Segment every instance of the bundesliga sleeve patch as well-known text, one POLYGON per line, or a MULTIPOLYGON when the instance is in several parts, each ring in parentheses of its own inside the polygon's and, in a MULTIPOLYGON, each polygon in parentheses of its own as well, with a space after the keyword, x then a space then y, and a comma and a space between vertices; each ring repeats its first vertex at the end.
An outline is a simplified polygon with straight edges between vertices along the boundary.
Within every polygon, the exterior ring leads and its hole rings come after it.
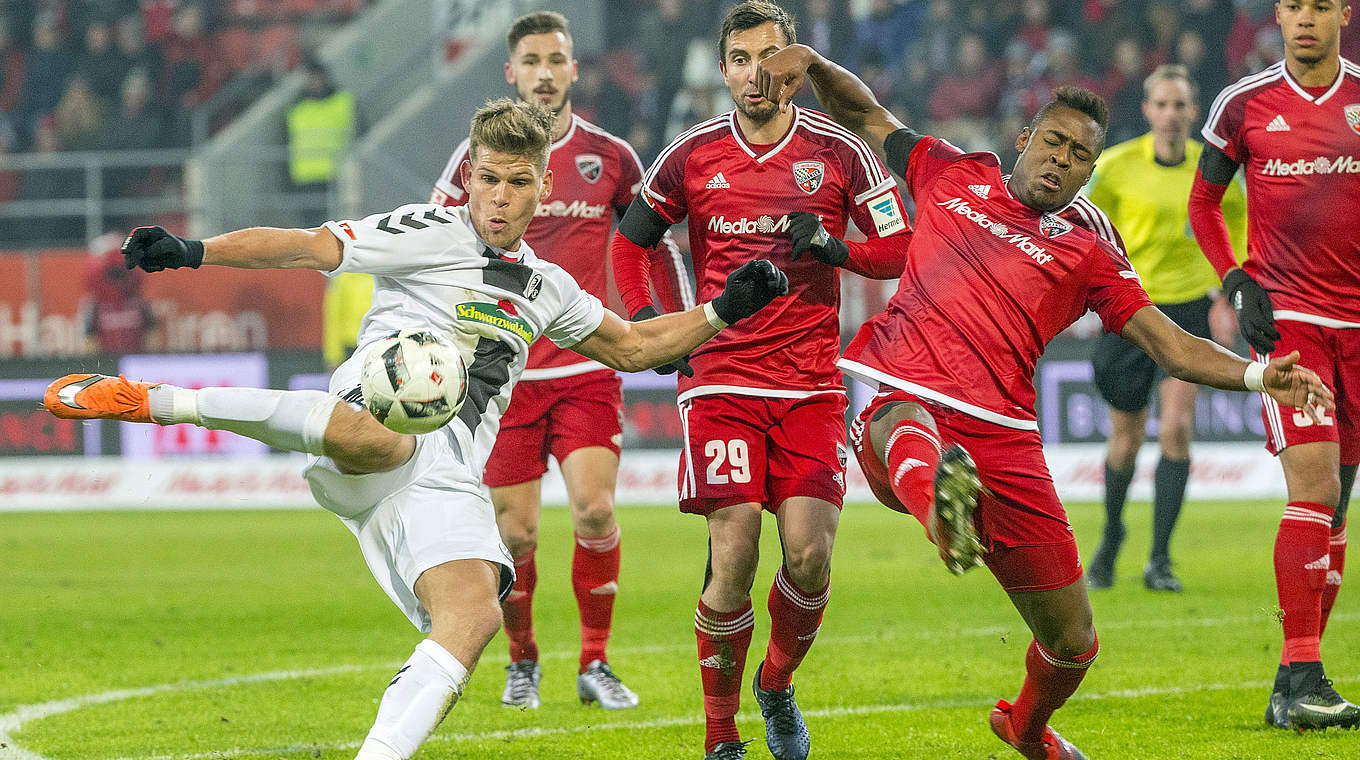
POLYGON ((867 205, 878 235, 882 237, 906 229, 907 225, 905 216, 895 194, 890 190, 883 194, 868 201, 867 205))

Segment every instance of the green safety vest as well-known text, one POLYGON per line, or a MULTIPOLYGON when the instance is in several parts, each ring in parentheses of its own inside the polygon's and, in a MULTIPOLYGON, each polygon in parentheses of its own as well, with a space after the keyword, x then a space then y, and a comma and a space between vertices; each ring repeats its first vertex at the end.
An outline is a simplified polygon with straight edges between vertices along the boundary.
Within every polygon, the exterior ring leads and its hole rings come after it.
POLYGON ((340 154, 348 149, 355 127, 355 108, 353 95, 346 91, 339 91, 324 99, 304 99, 290 108, 287 115, 290 160, 289 165, 290 175, 294 183, 301 184, 331 181, 335 176, 340 154))

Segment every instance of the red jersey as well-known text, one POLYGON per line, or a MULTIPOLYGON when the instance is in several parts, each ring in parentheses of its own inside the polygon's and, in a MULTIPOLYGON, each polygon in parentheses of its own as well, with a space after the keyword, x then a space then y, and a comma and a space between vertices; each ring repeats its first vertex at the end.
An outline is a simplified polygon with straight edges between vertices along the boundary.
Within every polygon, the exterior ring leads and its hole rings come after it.
POLYGON ((807 255, 793 262, 787 214, 794 211, 818 213, 829 234, 843 238, 849 220, 872 239, 909 229, 895 183, 864 141, 819 112, 795 107, 789 131, 774 145, 752 146, 742 135, 734 111, 694 126, 665 148, 644 178, 642 198, 672 225, 686 217, 699 298, 707 301, 722 293, 728 275, 750 260, 768 258, 789 276, 789 295, 724 330, 690 354, 693 378, 679 377, 680 400, 715 392, 790 398, 823 392, 844 392, 835 363, 839 350, 839 273, 807 255))
POLYGON ((1248 201, 1248 258, 1242 268, 1270 293, 1276 317, 1325 325, 1360 327, 1360 213, 1360 98, 1360 66, 1341 58, 1341 69, 1336 81, 1322 92, 1310 92, 1293 80, 1282 61, 1225 88, 1215 100, 1202 131, 1204 138, 1244 168, 1248 201))
MULTIPOLYGON (((585 291, 608 303, 609 243, 616 215, 621 216, 636 195, 641 183, 642 165, 629 143, 574 115, 566 134, 551 145, 548 168, 553 174, 553 194, 541 201, 523 238, 540 257, 564 268, 585 291)), ((532 343, 523 380, 543 380, 608 369, 599 363, 545 340, 532 343)), ((665 259, 661 267, 652 268, 659 285, 657 289, 668 311, 693 307, 693 297, 683 259, 673 240, 667 238, 651 252, 654 259, 665 259)), ((465 139, 454 151, 434 187, 430 202, 448 206, 460 206, 468 200, 459 167, 468 159, 469 140, 465 139)))
POLYGON ((1098 313, 1108 331, 1119 331, 1134 312, 1151 304, 1124 252, 1117 233, 1101 210, 1080 196, 1059 212, 1044 213, 1024 205, 1009 194, 996 154, 964 153, 945 141, 923 136, 911 150, 904 175, 917 206, 914 230, 899 288, 884 311, 867 321, 847 348, 840 365, 847 373, 872 385, 886 384, 999 425, 1035 431, 1033 373, 1047 342, 1090 309, 1098 313))

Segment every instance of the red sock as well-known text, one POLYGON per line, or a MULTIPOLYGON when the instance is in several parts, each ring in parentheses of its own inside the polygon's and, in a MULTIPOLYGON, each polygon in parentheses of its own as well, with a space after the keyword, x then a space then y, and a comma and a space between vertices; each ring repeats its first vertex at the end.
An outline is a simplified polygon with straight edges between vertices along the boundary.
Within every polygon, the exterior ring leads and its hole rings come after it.
POLYGON ((1342 525, 1332 532, 1330 540, 1330 559, 1325 588, 1322 597, 1319 637, 1325 632, 1329 616, 1340 589, 1344 572, 1347 538, 1345 521, 1342 525))
POLYGON ((604 537, 592 538, 577 534, 572 566, 572 582, 580 614, 581 638, 580 673, 594 660, 607 661, 606 646, 611 630, 612 617, 618 585, 620 558, 620 531, 617 525, 612 533, 604 537))
POLYGON ((934 496, 934 475, 940 458, 941 446, 938 435, 927 426, 913 419, 900 421, 892 430, 885 445, 885 460, 892 490, 904 506, 924 525, 928 525, 929 512, 934 496))
POLYGON ((710 752, 720 742, 741 740, 734 720, 739 707, 746 658, 754 627, 754 615, 749 597, 743 606, 730 612, 715 612, 700 600, 696 610, 695 627, 706 720, 705 752, 710 752))
POLYGON ((761 670, 761 688, 767 690, 783 690, 789 687, 793 672, 799 665, 810 648, 820 627, 824 610, 829 598, 829 582, 816 592, 808 593, 798 588, 787 575, 785 566, 781 566, 777 573, 768 598, 768 608, 771 620, 770 639, 765 660, 761 670))
POLYGON ((509 644, 510 660, 514 662, 525 660, 538 661, 539 653, 534 637, 532 617, 532 600, 537 581, 537 575, 534 550, 531 549, 514 558, 516 579, 508 596, 502 604, 504 624, 509 644))
POLYGON ((1319 649, 1322 599, 1330 562, 1329 541, 1333 508, 1312 502, 1293 501, 1288 503, 1281 521, 1274 548, 1274 562, 1279 603, 1283 616, 1282 624, 1287 658, 1290 662, 1315 662, 1321 660, 1319 649))
POLYGON ((1070 660, 1063 660, 1033 640, 1026 654, 1026 678, 1019 695, 1014 702, 1011 713, 1011 724, 1020 740, 1026 742, 1040 741, 1050 716, 1075 692, 1099 651, 1098 638, 1088 651, 1070 660))

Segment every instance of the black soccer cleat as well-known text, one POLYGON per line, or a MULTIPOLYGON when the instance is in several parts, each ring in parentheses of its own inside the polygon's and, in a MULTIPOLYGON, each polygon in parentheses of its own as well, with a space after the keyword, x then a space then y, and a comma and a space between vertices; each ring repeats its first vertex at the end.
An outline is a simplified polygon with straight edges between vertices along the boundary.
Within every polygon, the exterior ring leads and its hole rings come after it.
POLYGON ((929 514, 927 528, 950 572, 959 575, 974 567, 982 565, 985 552, 972 521, 983 487, 974 461, 965 449, 957 445, 951 445, 942 452, 937 466, 934 484, 934 501, 929 514))
POLYGON ((1290 729, 1290 724, 1287 711, 1290 701, 1287 693, 1277 691, 1271 693, 1265 713, 1265 723, 1273 728, 1284 729, 1290 729))
POLYGON ((1182 591, 1182 585, 1178 578, 1172 573, 1170 561, 1165 559, 1151 560, 1145 568, 1143 577, 1144 585, 1148 590, 1178 593, 1182 591))
POLYGON ((704 760, 742 760, 746 755, 746 746, 751 740, 746 741, 737 741, 721 742, 716 745, 713 750, 709 752, 704 756, 704 760))
POLYGON ((764 661, 756 667, 752 685, 754 694, 765 721, 767 746, 772 756, 777 760, 806 760, 810 751, 810 735, 794 697, 794 688, 792 684, 786 689, 779 691, 761 689, 760 682, 764 661))
POLYGON ((1285 712, 1289 727, 1300 732, 1308 730, 1324 730, 1331 727, 1351 729, 1360 727, 1360 707, 1344 699, 1333 687, 1330 679, 1322 678, 1312 689, 1303 694, 1294 696, 1289 702, 1285 712))

